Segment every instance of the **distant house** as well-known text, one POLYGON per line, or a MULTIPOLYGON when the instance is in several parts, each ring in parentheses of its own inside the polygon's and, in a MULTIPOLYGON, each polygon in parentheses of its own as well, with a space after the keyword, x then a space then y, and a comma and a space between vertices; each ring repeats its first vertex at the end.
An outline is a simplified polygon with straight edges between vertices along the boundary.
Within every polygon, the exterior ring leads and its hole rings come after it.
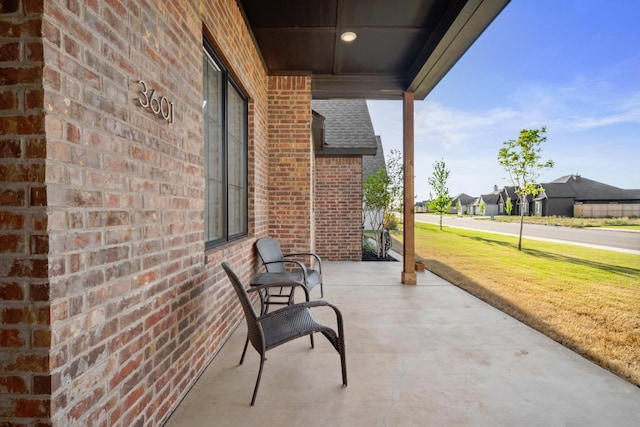
POLYGON ((505 208, 505 214, 519 215, 519 198, 515 191, 515 187, 511 186, 505 186, 501 191, 504 202, 506 207, 507 199, 511 199, 512 208, 511 212, 507 213, 505 208))
POLYGON ((429 212, 428 205, 428 201, 422 201, 420 202, 416 202, 414 206, 414 211, 417 213, 424 213, 429 212))
POLYGON ((480 215, 491 216, 504 214, 504 200, 502 194, 502 190, 498 190, 495 186, 494 191, 491 193, 483 195, 475 199, 471 207, 471 211, 472 215, 480 215))
POLYGON ((535 209, 535 216, 562 216, 605 217, 640 216, 640 190, 627 190, 598 182, 576 175, 567 175, 545 184, 540 184, 543 189, 534 199, 535 209))
POLYGON ((458 215, 471 214, 471 209, 473 204, 477 198, 469 195, 465 193, 460 193, 452 199, 451 213, 457 213, 458 215))
MULTIPOLYGON (((501 195, 505 206, 506 206, 507 199, 511 199, 512 206, 512 210, 510 214, 518 216, 521 214, 521 208, 524 210, 524 216, 529 215, 533 210, 533 198, 531 195, 527 196, 526 201, 521 207, 520 197, 516 194, 514 186, 506 186, 501 190, 501 195)), ((506 208, 502 210, 502 214, 507 214, 506 208)))

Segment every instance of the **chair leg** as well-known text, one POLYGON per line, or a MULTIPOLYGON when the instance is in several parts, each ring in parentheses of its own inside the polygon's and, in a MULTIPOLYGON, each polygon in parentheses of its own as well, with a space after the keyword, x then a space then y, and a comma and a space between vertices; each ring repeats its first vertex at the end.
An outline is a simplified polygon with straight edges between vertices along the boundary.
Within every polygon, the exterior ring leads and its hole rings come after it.
POLYGON ((315 348, 314 344, 314 340, 313 333, 311 333, 310 335, 309 333, 311 346, 312 349, 315 348))
POLYGON ((341 361, 342 375, 343 385, 347 387, 347 377, 346 362, 346 358, 344 346, 341 347, 340 355, 341 361))
POLYGON ((249 337, 248 334, 245 342, 244 347, 239 364, 242 365, 243 363, 246 352, 248 345, 249 341, 249 337))
POLYGON ((266 360, 264 356, 265 355, 261 355, 261 358, 259 371, 254 390, 251 402, 251 406, 254 406, 258 390, 260 383, 262 373, 265 360, 266 360))

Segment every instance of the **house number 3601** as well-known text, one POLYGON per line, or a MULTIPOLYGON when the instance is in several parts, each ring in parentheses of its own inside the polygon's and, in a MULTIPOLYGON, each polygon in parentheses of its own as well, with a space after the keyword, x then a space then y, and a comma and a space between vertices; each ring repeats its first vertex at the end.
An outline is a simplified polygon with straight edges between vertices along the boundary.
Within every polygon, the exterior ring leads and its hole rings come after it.
POLYGON ((159 98, 156 96, 155 89, 150 89, 143 80, 139 80, 139 84, 142 86, 141 93, 142 97, 139 100, 141 106, 145 108, 149 108, 154 114, 159 115, 164 119, 170 123, 174 123, 174 102, 169 100, 164 96, 159 98))

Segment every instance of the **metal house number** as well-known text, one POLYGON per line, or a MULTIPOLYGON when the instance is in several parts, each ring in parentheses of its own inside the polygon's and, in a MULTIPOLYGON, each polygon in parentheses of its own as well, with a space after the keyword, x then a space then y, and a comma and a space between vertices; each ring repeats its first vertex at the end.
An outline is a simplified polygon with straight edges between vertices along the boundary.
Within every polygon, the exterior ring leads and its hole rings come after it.
POLYGON ((138 80, 142 88, 141 92, 142 96, 139 100, 141 106, 145 108, 149 108, 154 114, 159 115, 164 119, 170 123, 174 123, 174 102, 169 100, 164 96, 158 98, 155 93, 155 89, 150 89, 143 80, 138 80))

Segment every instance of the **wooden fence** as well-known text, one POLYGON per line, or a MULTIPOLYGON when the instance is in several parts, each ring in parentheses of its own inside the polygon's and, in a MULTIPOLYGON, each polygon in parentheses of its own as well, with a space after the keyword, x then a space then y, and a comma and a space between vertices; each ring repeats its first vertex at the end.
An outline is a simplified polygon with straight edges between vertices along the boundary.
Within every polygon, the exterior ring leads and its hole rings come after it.
POLYGON ((636 203, 622 203, 618 204, 608 203, 606 204, 575 204, 573 207, 574 217, 599 218, 608 217, 640 217, 640 204, 636 203))

